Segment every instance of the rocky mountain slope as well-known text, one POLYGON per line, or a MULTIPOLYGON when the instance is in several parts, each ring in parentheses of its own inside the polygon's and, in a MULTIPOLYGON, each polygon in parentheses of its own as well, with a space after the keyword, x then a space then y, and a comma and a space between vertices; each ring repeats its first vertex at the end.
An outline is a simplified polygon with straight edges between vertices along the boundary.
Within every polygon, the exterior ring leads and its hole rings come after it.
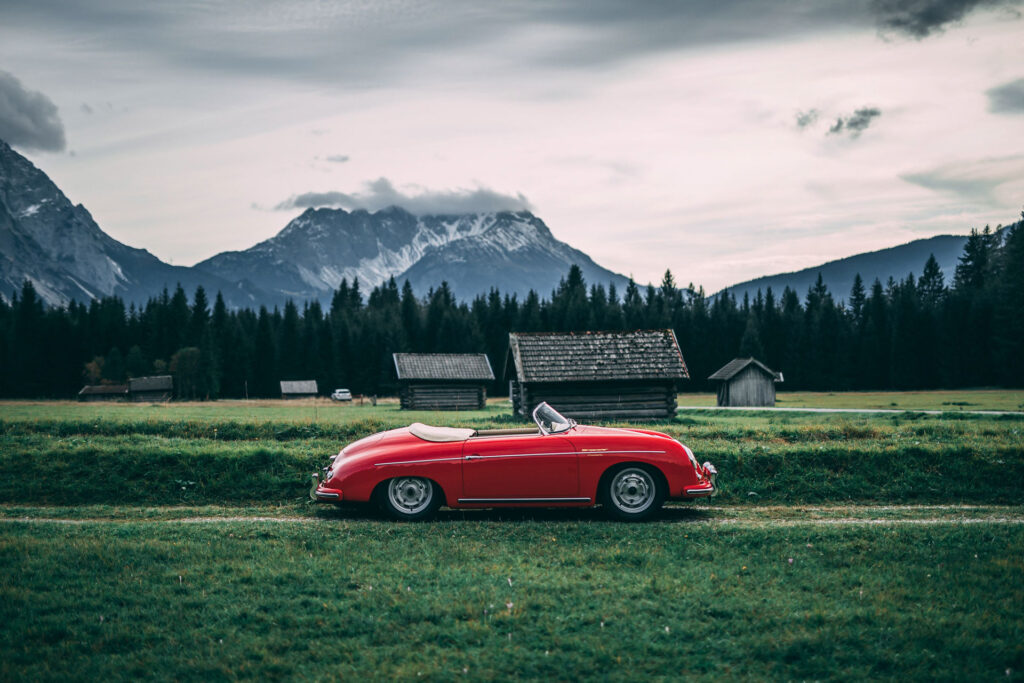
POLYGON ((13 292, 20 290, 25 280, 30 280, 42 298, 52 305, 63 305, 73 299, 84 301, 107 295, 117 295, 128 301, 142 302, 166 288, 173 289, 179 282, 190 294, 200 284, 212 292, 220 290, 234 306, 251 305, 265 295, 244 284, 228 282, 212 274, 166 264, 145 250, 127 246, 104 233, 81 204, 73 205, 48 176, 0 140, 0 295, 9 300, 13 292))

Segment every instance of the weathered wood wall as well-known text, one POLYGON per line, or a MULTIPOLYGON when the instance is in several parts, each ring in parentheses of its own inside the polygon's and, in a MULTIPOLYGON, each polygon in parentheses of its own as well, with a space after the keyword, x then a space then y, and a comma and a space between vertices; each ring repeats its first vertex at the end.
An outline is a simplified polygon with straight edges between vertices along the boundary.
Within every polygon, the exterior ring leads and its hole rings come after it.
POLYGON ((718 406, 774 407, 776 398, 775 383, 773 378, 769 376, 755 366, 749 366, 729 380, 721 382, 718 392, 718 406))
POLYGON ((486 403, 486 390, 483 384, 447 383, 410 383, 401 385, 400 392, 400 403, 401 409, 415 410, 471 410, 482 409, 486 403))
POLYGON ((510 389, 514 412, 527 418, 538 403, 546 402, 567 417, 578 419, 632 419, 669 418, 675 415, 676 405, 676 394, 674 382, 668 381, 622 382, 540 383, 521 383, 513 380, 510 389))
POLYGON ((167 402, 171 400, 171 391, 157 391, 153 391, 131 392, 129 395, 129 400, 133 402, 167 402))

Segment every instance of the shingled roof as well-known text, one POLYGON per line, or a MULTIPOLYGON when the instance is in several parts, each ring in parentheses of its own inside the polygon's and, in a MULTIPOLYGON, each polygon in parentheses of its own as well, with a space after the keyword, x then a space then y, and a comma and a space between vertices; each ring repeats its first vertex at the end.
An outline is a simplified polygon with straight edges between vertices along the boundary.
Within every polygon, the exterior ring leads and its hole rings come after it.
POLYGON ((138 377, 129 379, 129 387, 131 392, 162 391, 169 391, 173 390, 173 377, 170 375, 161 375, 159 376, 152 376, 138 377))
POLYGON ((689 374, 674 333, 671 329, 627 332, 534 333, 510 333, 510 350, 515 366, 516 378, 521 382, 556 382, 689 379, 689 374))
POLYGON ((770 376, 776 381, 781 382, 784 380, 781 372, 777 372, 772 370, 759 361, 751 357, 752 358, 738 358, 731 361, 707 378, 711 380, 727 381, 736 375, 748 366, 752 364, 770 376))
POLYGON ((486 354, 429 354, 395 353, 393 355, 398 380, 441 380, 464 381, 494 381, 494 374, 486 354))
POLYGON ((281 394, 285 395, 314 395, 318 393, 318 388, 316 380, 302 380, 298 381, 280 381, 281 394))

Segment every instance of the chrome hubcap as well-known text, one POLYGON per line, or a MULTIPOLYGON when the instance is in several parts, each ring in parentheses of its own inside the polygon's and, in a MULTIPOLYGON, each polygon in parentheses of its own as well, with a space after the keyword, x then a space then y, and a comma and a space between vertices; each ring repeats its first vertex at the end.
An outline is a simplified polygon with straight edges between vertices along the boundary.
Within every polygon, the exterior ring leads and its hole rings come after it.
POLYGON ((610 493, 613 504, 621 510, 632 513, 641 512, 649 507, 654 502, 656 487, 650 474, 644 470, 637 468, 628 468, 616 474, 611 484, 610 493))
POLYGON ((389 500, 395 509, 406 514, 416 514, 429 507, 432 497, 432 485, 429 480, 409 477, 393 479, 389 482, 388 489, 389 500))

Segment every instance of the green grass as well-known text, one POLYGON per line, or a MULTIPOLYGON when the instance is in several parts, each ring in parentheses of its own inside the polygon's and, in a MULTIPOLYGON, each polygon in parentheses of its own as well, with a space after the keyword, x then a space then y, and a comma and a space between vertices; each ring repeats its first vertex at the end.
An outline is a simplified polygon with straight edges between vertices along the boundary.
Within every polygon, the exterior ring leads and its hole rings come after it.
MULTIPOLYGON (((176 402, 163 404, 107 403, 81 403, 69 401, 0 401, 0 420, 29 420, 68 419, 89 421, 98 419, 110 422, 221 421, 262 423, 267 421, 312 424, 333 424, 375 420, 393 424, 407 424, 414 421, 429 423, 451 424, 484 420, 513 420, 507 398, 489 399, 486 409, 479 411, 448 412, 428 411, 401 411, 395 399, 382 399, 377 406, 339 403, 324 399, 290 401, 272 400, 197 402, 176 402)), ((964 411, 983 410, 1024 411, 1024 390, 973 390, 894 392, 779 392, 777 406, 782 407, 847 408, 964 411)), ((715 406, 714 393, 680 393, 678 399, 679 406, 715 406)))
POLYGON ((325 399, 305 399, 292 401, 274 400, 227 400, 208 402, 135 403, 116 402, 106 403, 82 403, 70 401, 0 401, 0 420, 46 420, 50 419, 101 420, 112 422, 215 421, 230 421, 255 423, 274 422, 290 422, 308 424, 335 424, 366 420, 393 420, 398 423, 462 420, 471 419, 511 417, 511 408, 505 399, 492 400, 484 410, 456 412, 416 411, 401 411, 396 399, 382 400, 377 406, 341 403, 325 399))
MULTIPOLYGON (((1024 411, 1024 391, 1001 389, 972 389, 974 390, 883 392, 800 392, 778 391, 776 406, 780 408, 881 409, 905 410, 977 411, 981 410, 1004 411, 1024 411)), ((709 393, 683 393, 678 396, 678 405, 683 406, 716 406, 716 395, 709 393)))
POLYGON ((1022 677, 1024 666, 1024 420, 1019 417, 688 412, 672 420, 643 425, 675 435, 720 467, 723 495, 709 502, 672 504, 652 523, 632 525, 606 522, 599 510, 442 512, 433 524, 395 524, 367 509, 311 505, 307 498, 307 475, 351 439, 415 420, 482 427, 509 424, 506 405, 464 414, 398 412, 397 407, 245 402, 151 406, 0 402, 0 680, 372 678, 571 679, 703 678, 924 680, 1022 677))
POLYGON ((640 678, 933 679, 995 679, 1024 669, 1024 525, 936 525, 925 528, 708 526, 697 512, 642 526, 577 519, 579 514, 441 521, 423 526, 340 517, 326 525, 219 522, 213 525, 137 523, 67 525, 6 523, 0 541, 0 675, 5 680, 153 678, 191 680, 319 678, 512 678, 636 680, 640 678))
MULTIPOLYGON (((692 446, 699 458, 713 461, 721 472, 721 501, 728 503, 925 502, 1014 503, 1024 498, 1024 420, 1013 418, 949 418, 930 416, 861 416, 764 415, 686 416, 654 425, 692 446)), ((346 443, 396 424, 394 419, 370 418, 337 423, 253 422, 186 420, 13 420, 0 423, 0 502, 57 505, 91 504, 295 504, 305 499, 309 474, 319 468, 346 443)), ((480 426, 499 424, 495 420, 464 417, 459 422, 480 426)))

